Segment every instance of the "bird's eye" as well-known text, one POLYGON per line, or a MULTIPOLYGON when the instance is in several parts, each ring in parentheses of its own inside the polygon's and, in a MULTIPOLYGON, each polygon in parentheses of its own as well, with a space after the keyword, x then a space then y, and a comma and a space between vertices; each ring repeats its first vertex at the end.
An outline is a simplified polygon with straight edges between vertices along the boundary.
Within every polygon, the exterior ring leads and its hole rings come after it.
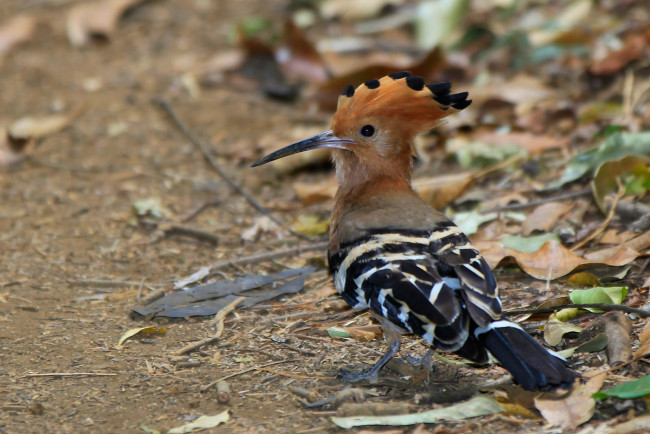
POLYGON ((375 130, 375 128, 371 125, 366 125, 361 128, 360 132, 363 136, 368 137, 372 136, 374 134, 375 130))

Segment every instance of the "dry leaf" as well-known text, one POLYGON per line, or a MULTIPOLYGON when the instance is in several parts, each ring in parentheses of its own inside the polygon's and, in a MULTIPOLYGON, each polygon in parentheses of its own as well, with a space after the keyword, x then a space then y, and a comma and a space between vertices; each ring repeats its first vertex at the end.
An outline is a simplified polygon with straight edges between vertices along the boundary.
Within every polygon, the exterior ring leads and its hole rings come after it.
POLYGON ((493 269, 498 266, 500 262, 509 257, 513 258, 523 271, 540 280, 556 279, 565 275, 578 268, 585 268, 596 265, 621 266, 626 265, 640 255, 637 251, 624 247, 616 250, 610 255, 598 255, 597 259, 589 255, 579 256, 565 248, 561 243, 552 240, 547 242, 538 250, 531 253, 526 253, 507 248, 501 243, 494 241, 477 241, 475 245, 493 269))
POLYGON ((522 225, 522 235, 529 235, 536 230, 540 230, 546 232, 550 230, 560 218, 572 208, 571 203, 561 202, 550 202, 538 206, 526 219, 522 225))
POLYGON ((648 321, 639 336, 640 346, 634 353, 634 357, 636 358, 650 353, 650 321, 648 321))
POLYGON ((255 218, 252 226, 242 231, 241 237, 242 241, 246 242, 250 242, 255 240, 264 233, 275 231, 279 229, 278 225, 271 219, 267 216, 260 216, 255 218))
POLYGON ((632 327, 630 319, 622 312, 609 312, 598 318, 604 320, 604 331, 608 337, 608 342, 606 350, 607 355, 610 366, 616 366, 629 361, 632 357, 630 333, 632 327))
POLYGON ((309 205, 333 199, 338 187, 337 180, 333 177, 317 183, 297 182, 293 183, 292 187, 297 196, 305 205, 309 205))
POLYGON ((304 81, 310 83, 321 83, 327 80, 328 76, 328 72, 324 62, 319 53, 312 42, 308 40, 300 28, 297 27, 290 19, 285 22, 285 38, 286 42, 285 46, 277 51, 275 56, 278 63, 287 77, 292 80, 304 81))
POLYGON ((436 209, 441 209, 460 196, 473 184, 475 177, 472 173, 467 172, 465 173, 444 175, 417 179, 413 182, 413 187, 422 199, 436 209))
POLYGON ((115 348, 119 349, 123 348, 123 343, 129 338, 141 333, 148 334, 162 334, 166 333, 166 329, 163 327, 158 328, 156 327, 137 327, 139 328, 134 328, 127 331, 121 336, 115 348))
POLYGON ((559 149, 564 148, 569 145, 571 139, 569 137, 561 138, 557 138, 553 137, 521 132, 513 132, 504 134, 488 133, 477 135, 476 139, 488 145, 496 146, 515 145, 525 149, 531 154, 538 154, 551 149, 559 149))
POLYGON ((386 6, 390 5, 401 4, 404 0, 356 0, 352 2, 348 0, 330 0, 323 2, 320 6, 320 13, 322 17, 328 20, 335 18, 339 18, 348 21, 357 21, 372 18, 378 15, 386 6))
POLYGON ((34 117, 28 116, 17 120, 10 125, 8 131, 12 139, 17 140, 36 140, 59 131, 66 127, 76 118, 82 113, 83 109, 79 107, 66 114, 62 114, 34 117))
POLYGON ((21 14, 14 17, 0 27, 0 62, 3 56, 7 54, 15 46, 30 39, 32 36, 36 27, 36 21, 32 16, 21 14))
POLYGON ((646 29, 645 32, 635 33, 629 35, 625 38, 624 45, 621 49, 609 52, 603 58, 594 60, 588 71, 595 75, 612 75, 618 73, 627 65, 631 62, 639 59, 643 57, 647 46, 650 42, 650 31, 646 29))
POLYGON ((107 38, 115 31, 118 21, 125 11, 143 2, 143 0, 101 0, 99 1, 81 3, 72 7, 68 13, 66 26, 68 38, 72 46, 77 47, 82 47, 89 44, 93 36, 101 36, 107 38))
POLYGON ((195 430, 203 430, 215 427, 230 420, 230 410, 226 410, 214 416, 202 416, 193 421, 171 429, 168 432, 168 434, 181 434, 190 433, 195 430))
POLYGON ((545 420, 551 424, 566 429, 574 430, 577 426, 590 420, 594 413, 595 407, 595 401, 591 396, 596 392, 600 390, 606 378, 606 373, 597 373, 584 384, 579 383, 575 384, 573 389, 567 397, 562 399, 549 399, 537 398, 534 400, 535 406, 541 413, 545 420))

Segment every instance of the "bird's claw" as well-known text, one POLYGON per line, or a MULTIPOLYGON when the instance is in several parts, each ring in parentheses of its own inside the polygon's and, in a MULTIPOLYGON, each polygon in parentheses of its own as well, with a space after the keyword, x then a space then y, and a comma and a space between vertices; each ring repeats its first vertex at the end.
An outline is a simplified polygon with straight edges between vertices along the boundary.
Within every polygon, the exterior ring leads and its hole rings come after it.
POLYGON ((369 380, 373 382, 378 381, 378 370, 372 368, 366 369, 356 372, 348 372, 341 369, 339 375, 340 379, 345 382, 356 382, 365 380, 369 380))

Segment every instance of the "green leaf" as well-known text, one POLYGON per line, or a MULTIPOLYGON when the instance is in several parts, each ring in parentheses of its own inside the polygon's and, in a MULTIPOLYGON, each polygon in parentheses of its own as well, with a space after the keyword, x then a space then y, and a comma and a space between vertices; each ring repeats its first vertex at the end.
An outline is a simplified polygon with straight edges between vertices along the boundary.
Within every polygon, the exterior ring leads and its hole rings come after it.
POLYGON ((604 349, 607 345, 608 341, 608 336, 604 333, 600 333, 590 340, 576 347, 570 348, 560 351, 555 353, 559 355, 564 358, 570 358, 574 353, 595 352, 600 351, 604 349))
MULTIPOLYGON (((581 290, 574 290, 569 295, 572 302, 576 304, 591 304, 596 303, 617 304, 621 304, 627 294, 629 288, 621 286, 619 287, 597 287, 581 290)), ((589 308, 587 310, 594 312, 603 312, 602 310, 589 308)))
POLYGON ((331 338, 351 338, 350 334, 344 329, 339 327, 331 327, 326 330, 328 334, 331 338))
POLYGON ((586 151, 573 158, 558 181, 548 186, 551 188, 556 188, 568 183, 576 180, 591 171, 605 162, 617 160, 629 155, 646 155, 650 156, 650 131, 638 133, 621 133, 613 134, 605 140, 597 147, 586 151))
POLYGON ((544 234, 527 237, 524 237, 512 235, 506 235, 498 241, 507 247, 520 252, 531 253, 539 250, 546 242, 551 240, 560 242, 559 237, 553 233, 548 233, 544 234))
POLYGON ((634 381, 624 383, 608 390, 598 392, 593 395, 594 398, 599 399, 604 399, 610 397, 614 397, 622 399, 632 399, 642 397, 650 394, 650 375, 647 375, 634 381))

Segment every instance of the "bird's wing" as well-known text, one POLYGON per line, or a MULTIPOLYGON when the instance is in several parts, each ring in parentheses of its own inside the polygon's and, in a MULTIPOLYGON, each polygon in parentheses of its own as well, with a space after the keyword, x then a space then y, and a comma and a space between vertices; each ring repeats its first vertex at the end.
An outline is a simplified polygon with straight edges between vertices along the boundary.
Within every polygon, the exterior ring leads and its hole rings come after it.
POLYGON ((473 321, 480 327, 485 327, 492 321, 500 319, 502 310, 496 281, 488 263, 471 244, 464 233, 452 222, 443 222, 430 234, 430 250, 432 254, 438 261, 441 274, 457 279, 455 289, 461 290, 468 311, 473 321))

